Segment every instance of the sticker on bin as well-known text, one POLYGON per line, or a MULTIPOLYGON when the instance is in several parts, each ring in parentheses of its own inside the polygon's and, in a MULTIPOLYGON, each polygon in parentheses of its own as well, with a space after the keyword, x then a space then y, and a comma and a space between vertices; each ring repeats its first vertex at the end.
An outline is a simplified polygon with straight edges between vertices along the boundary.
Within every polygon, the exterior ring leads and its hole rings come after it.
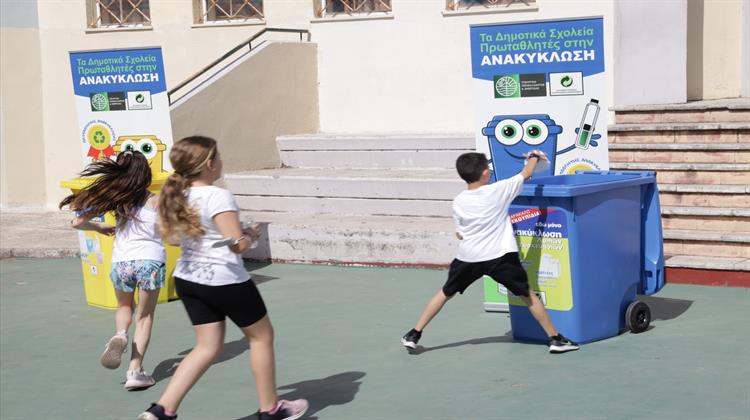
MULTIPOLYGON (((527 272, 530 287, 538 295, 544 306, 551 310, 566 311, 571 310, 573 306, 570 266, 570 251, 568 231, 569 222, 566 217, 566 213, 558 208, 550 207, 545 208, 512 206, 509 212, 519 250, 519 255, 522 265, 527 272)), ((524 302, 516 296, 512 296, 509 300, 510 305, 525 306, 524 302)))

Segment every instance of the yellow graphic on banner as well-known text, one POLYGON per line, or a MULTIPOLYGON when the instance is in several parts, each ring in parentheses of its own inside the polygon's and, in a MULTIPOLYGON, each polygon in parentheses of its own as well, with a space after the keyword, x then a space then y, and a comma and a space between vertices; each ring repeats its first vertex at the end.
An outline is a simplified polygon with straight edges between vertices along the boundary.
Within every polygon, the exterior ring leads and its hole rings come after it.
POLYGON ((158 173, 165 172, 163 168, 164 153, 168 147, 159 139, 153 135, 141 135, 139 136, 120 136, 117 140, 114 146, 114 152, 119 153, 125 151, 137 151, 142 153, 147 159, 150 167, 153 173, 158 173))
POLYGON ((88 156, 92 157, 95 160, 103 160, 114 155, 114 151, 110 144, 112 140, 112 134, 108 127, 102 124, 90 124, 85 133, 86 142, 90 145, 88 156))

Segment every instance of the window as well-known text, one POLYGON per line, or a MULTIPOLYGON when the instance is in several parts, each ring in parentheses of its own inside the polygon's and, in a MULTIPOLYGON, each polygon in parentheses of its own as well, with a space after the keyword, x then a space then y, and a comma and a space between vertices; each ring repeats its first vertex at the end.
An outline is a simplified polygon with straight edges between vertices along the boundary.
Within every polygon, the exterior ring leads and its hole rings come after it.
POLYGON ((446 10, 451 11, 474 10, 481 10, 490 8, 507 7, 515 3, 521 3, 526 6, 530 6, 536 0, 446 0, 446 10))
POLYGON ((193 0, 196 5, 196 16, 195 23, 199 24, 213 22, 220 22, 243 21, 254 19, 263 19, 263 0, 193 0))
POLYGON ((88 25, 90 28, 111 27, 136 26, 150 26, 151 22, 150 17, 150 13, 149 0, 90 0, 87 2, 88 8, 88 25))
POLYGON ((389 13, 392 11, 391 4, 391 0, 316 0, 316 17, 320 18, 333 16, 341 14, 354 15, 359 15, 377 13, 389 13))

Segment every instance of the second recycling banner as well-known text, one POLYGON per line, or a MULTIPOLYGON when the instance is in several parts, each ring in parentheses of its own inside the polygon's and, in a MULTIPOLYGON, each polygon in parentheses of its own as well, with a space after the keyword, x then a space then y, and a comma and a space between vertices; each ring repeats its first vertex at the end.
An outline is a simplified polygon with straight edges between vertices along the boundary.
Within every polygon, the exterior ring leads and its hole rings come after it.
POLYGON ((604 60, 603 18, 576 19, 472 26, 470 30, 476 145, 477 151, 484 153, 492 159, 493 181, 509 177, 519 172, 524 164, 524 155, 535 148, 544 151, 551 161, 549 167, 537 175, 571 174, 578 170, 608 170, 606 74, 604 60))

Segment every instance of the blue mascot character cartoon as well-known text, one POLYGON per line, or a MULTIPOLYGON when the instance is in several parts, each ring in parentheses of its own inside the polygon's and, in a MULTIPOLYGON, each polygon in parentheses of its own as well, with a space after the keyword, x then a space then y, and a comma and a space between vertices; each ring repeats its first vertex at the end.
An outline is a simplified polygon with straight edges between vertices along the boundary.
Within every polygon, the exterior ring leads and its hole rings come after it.
MULTIPOLYGON (((550 176, 554 175, 556 156, 575 149, 575 145, 557 152, 557 138, 563 131, 563 127, 556 125, 555 121, 547 114, 528 114, 526 115, 505 115, 495 116, 482 130, 482 134, 488 138, 491 157, 492 171, 491 182, 510 177, 521 171, 524 165, 526 154, 535 149, 541 150, 547 155, 549 162, 548 168, 536 175, 543 176, 550 176)), ((596 142, 592 141, 591 146, 597 146, 596 142)), ((592 140, 601 136, 593 135, 592 140)))

